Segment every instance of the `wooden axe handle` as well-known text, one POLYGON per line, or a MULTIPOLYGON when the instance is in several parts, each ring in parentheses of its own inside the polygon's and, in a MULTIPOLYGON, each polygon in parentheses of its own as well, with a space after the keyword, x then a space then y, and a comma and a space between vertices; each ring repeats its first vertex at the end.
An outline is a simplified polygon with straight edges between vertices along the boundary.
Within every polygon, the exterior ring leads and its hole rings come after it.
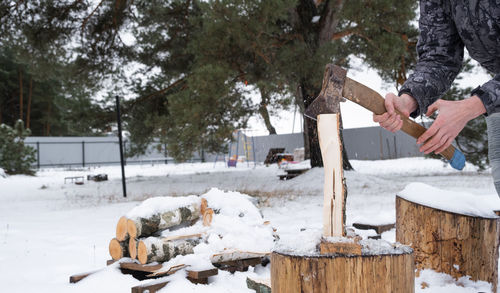
MULTIPOLYGON (((346 78, 343 89, 343 96, 347 99, 358 104, 377 115, 382 114, 386 112, 385 101, 383 97, 375 91, 349 78, 346 78)), ((401 130, 413 137, 416 138, 420 137, 427 129, 424 127, 406 117, 396 110, 402 119, 403 123, 401 130)), ((451 160, 455 152, 455 147, 451 145, 440 154, 446 158, 446 159, 451 160)))

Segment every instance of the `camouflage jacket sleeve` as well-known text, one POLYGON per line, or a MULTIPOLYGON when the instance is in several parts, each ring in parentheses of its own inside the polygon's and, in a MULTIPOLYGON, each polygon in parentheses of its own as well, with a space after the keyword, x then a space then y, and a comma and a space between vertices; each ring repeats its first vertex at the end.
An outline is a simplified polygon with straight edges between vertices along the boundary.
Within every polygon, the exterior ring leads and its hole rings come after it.
POLYGON ((418 101, 418 109, 410 116, 415 117, 421 114, 425 114, 429 105, 441 97, 450 87, 453 81, 461 69, 463 58, 463 50, 464 46, 459 36, 450 12, 450 5, 449 1, 443 0, 420 0, 420 17, 419 24, 420 34, 417 46, 418 60, 415 70, 404 84, 398 94, 408 93, 418 101))
POLYGON ((486 110, 486 116, 490 114, 500 112, 500 74, 497 74, 493 79, 487 82, 480 87, 476 88, 470 95, 476 95, 480 98, 484 105, 486 110))

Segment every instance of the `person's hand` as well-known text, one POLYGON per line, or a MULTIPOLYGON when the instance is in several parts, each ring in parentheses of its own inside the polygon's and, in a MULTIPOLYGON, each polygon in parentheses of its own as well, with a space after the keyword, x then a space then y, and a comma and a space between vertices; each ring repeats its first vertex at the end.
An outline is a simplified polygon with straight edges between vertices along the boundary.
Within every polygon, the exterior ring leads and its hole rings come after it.
POLYGON ((467 122, 486 112, 484 105, 476 95, 468 99, 457 101, 438 100, 428 107, 428 110, 425 116, 429 116, 438 110, 438 114, 436 119, 428 130, 417 139, 417 144, 423 144, 420 148, 420 152, 428 154, 434 151, 437 155, 438 154, 445 150, 453 141, 460 132, 465 126, 467 122))
POLYGON ((403 115, 409 118, 409 114, 416 110, 418 105, 414 98, 406 94, 403 94, 399 97, 392 93, 388 93, 385 98, 385 105, 387 112, 381 115, 373 115, 373 121, 379 123, 381 127, 392 132, 395 132, 401 129, 403 122, 400 116, 396 113, 395 108, 403 115))

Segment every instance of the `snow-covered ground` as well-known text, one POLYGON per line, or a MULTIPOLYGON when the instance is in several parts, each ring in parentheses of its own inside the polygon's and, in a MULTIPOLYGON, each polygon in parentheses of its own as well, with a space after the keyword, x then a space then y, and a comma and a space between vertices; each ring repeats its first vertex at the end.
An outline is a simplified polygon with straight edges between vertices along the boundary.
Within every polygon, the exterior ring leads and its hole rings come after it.
MULTIPOLYGON (((68 284, 68 277, 73 274, 104 268, 106 260, 110 258, 108 252, 109 240, 114 237, 116 224, 119 218, 146 199, 155 196, 178 196, 205 193, 214 187, 224 190, 237 191, 258 197, 264 217, 278 232, 282 241, 299 241, 306 246, 316 240, 321 232, 323 169, 315 168, 300 176, 288 181, 279 181, 277 175, 283 171, 274 166, 267 167, 239 164, 237 168, 225 168, 222 163, 195 164, 161 165, 132 165, 126 167, 127 185, 127 198, 122 197, 119 166, 72 170, 46 169, 39 171, 35 177, 25 176, 0 176, 0 282, 3 292, 130 292, 130 288, 141 283, 130 276, 121 274, 114 264, 76 284, 68 284), (76 185, 70 182, 64 183, 65 177, 107 173, 110 180, 99 183, 85 180, 85 185, 76 185)), ((478 173, 472 165, 461 172, 455 171, 440 161, 420 158, 377 161, 351 161, 356 171, 345 172, 348 186, 347 225, 356 222, 384 223, 395 222, 395 195, 412 182, 421 182, 440 189, 470 193, 494 203, 497 196, 489 172, 478 173)), ((210 285, 193 285, 183 278, 184 271, 169 277, 171 281, 161 292, 254 292, 246 288, 246 277, 250 275, 266 276, 270 274, 269 267, 256 266, 248 272, 231 274, 224 272, 210 279, 210 285)), ((416 282, 416 292, 489 292, 488 285, 483 282, 472 282, 466 279, 455 281, 447 276, 424 270, 416 282)), ((396 234, 393 230, 382 234, 384 239, 393 242, 396 234)), ((375 231, 358 231, 366 238, 375 231)))

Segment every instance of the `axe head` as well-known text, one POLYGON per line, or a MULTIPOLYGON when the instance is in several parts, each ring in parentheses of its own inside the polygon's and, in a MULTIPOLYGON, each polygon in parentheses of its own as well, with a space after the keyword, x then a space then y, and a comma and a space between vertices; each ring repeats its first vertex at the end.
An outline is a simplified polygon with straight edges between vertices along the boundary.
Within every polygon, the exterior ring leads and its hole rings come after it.
POLYGON ((318 97, 309 105, 304 114, 307 117, 316 120, 319 114, 331 114, 340 113, 340 102, 344 101, 342 94, 347 71, 340 67, 333 64, 328 64, 325 69, 323 82, 321 91, 318 97))

